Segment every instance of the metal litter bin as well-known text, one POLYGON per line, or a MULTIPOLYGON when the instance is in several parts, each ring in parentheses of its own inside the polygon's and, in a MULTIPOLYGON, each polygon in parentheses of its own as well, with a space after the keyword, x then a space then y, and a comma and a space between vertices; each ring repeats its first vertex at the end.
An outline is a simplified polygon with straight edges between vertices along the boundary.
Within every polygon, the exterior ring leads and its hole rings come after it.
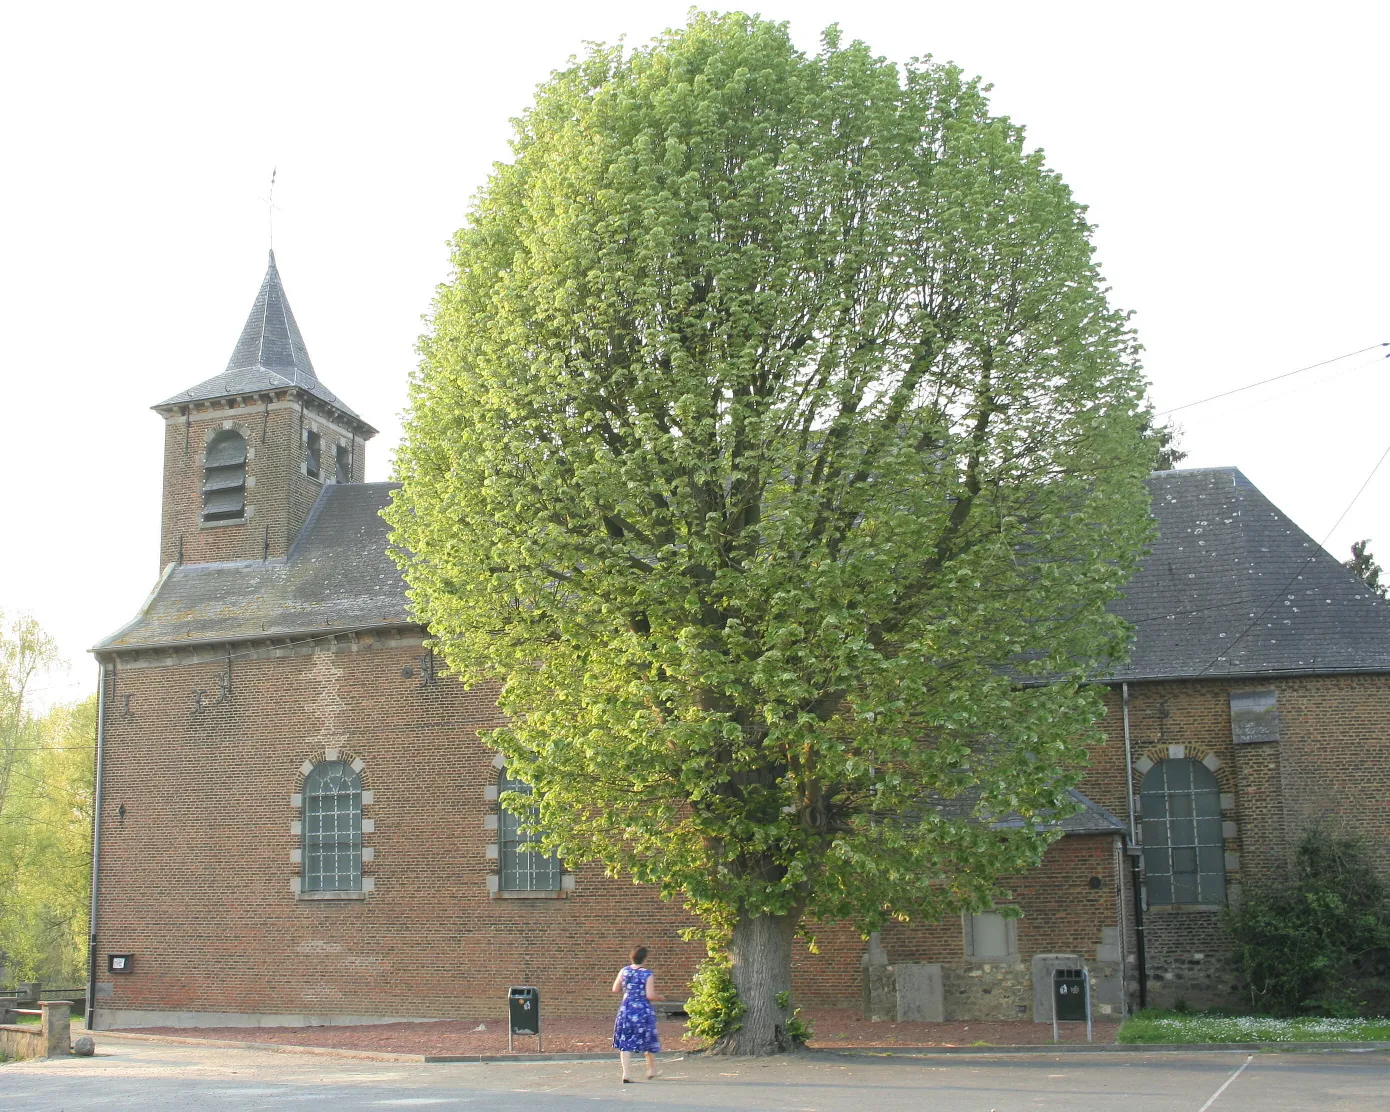
POLYGON ((541 1039, 539 993, 535 986, 513 986, 509 989, 508 1000, 508 1047, 510 1052, 513 1048, 513 1035, 534 1035, 537 1039, 537 1050, 541 1051, 541 1039))
POLYGON ((1058 1021, 1085 1021, 1087 1029, 1087 1042, 1092 1042, 1092 1020, 1090 1004, 1089 975, 1086 969, 1054 969, 1052 983, 1052 1018, 1054 1043, 1058 1040, 1058 1021))

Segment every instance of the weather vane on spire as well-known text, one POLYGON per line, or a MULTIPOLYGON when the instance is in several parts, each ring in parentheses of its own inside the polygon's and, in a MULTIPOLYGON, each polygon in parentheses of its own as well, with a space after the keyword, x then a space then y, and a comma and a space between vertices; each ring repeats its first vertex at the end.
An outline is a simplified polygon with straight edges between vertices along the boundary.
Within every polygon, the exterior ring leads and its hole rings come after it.
POLYGON ((273 193, 276 179, 277 169, 273 167, 267 196, 261 199, 267 206, 268 232, 270 250, 273 251, 274 246, 273 229, 273 213, 280 207, 273 204, 273 193))

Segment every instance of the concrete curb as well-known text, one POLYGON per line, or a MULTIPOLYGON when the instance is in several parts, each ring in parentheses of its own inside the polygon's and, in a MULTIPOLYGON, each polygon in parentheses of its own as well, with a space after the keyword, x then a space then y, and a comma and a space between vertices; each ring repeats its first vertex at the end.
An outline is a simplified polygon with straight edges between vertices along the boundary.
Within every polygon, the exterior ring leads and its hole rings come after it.
MULTIPOLYGON (((987 1046, 955 1046, 807 1047, 806 1054, 856 1057, 905 1058, 952 1057, 1020 1057, 1061 1054, 1282 1053, 1390 1053, 1390 1042, 1250 1042, 1246 1043, 1042 1044, 987 1046)), ((247 1041, 220 1040, 114 1031, 97 1032, 96 1037, 178 1045, 200 1046, 315 1055, 348 1059, 434 1064, 511 1064, 610 1061, 615 1053, 499 1054, 495 1053, 430 1055, 247 1041)), ((703 1056, 703 1051, 670 1051, 684 1058, 703 1056)), ((677 1060, 666 1056, 663 1061, 677 1060)))
POLYGON ((850 1056, 903 1057, 959 1056, 1019 1056, 1057 1054, 1190 1053, 1309 1052, 1390 1052, 1390 1042, 1248 1042, 1242 1043, 1038 1044, 1003 1046, 925 1047, 811 1047, 808 1052, 850 1056))

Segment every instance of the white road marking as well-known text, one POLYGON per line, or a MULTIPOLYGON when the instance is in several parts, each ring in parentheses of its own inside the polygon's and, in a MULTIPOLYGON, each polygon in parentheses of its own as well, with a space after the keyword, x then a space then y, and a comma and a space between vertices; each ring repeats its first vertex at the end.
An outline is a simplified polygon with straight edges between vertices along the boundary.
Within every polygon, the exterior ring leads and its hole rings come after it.
POLYGON ((1207 1112, 1226 1089, 1244 1070, 1250 1063, 1254 1059, 1254 1055, 1249 1055, 1246 1060, 1218 1089, 1197 1112, 1207 1112))

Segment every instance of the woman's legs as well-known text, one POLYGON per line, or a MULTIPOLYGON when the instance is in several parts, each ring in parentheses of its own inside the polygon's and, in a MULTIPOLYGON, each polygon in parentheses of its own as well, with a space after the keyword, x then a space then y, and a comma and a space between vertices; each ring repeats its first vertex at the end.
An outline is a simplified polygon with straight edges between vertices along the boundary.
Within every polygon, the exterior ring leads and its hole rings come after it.
POLYGON ((620 1059, 622 1070, 622 1076, 624 1081, 630 1080, 629 1073, 631 1055, 631 1051, 620 1051, 620 1059))
POLYGON ((656 1069, 656 1058, 653 1052, 648 1051, 645 1055, 647 1064, 647 1077, 651 1079, 659 1075, 656 1069))

